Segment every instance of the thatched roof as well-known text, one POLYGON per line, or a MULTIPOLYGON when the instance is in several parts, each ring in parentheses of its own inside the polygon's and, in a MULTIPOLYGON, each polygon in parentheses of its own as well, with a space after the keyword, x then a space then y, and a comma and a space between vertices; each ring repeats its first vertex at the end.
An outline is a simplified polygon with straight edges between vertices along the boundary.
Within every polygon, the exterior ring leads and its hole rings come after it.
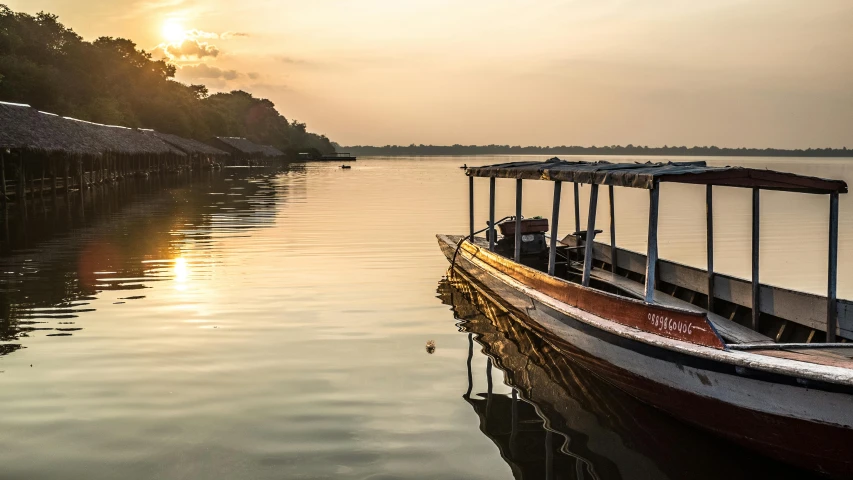
POLYGON ((60 152, 95 154, 99 153, 93 142, 89 141, 80 129, 72 125, 63 132, 63 119, 54 115, 44 114, 26 105, 0 102, 0 144, 1 148, 32 150, 51 153, 60 152))
POLYGON ((276 148, 272 146, 268 145, 261 145, 264 151, 264 154, 269 157, 279 157, 284 156, 284 153, 276 148))
POLYGON ((141 130, 147 134, 152 135, 188 154, 196 154, 216 156, 226 156, 231 155, 227 152, 216 148, 196 140, 184 138, 176 135, 163 133, 152 130, 141 130))
POLYGON ((216 137, 215 140, 225 148, 236 153, 252 156, 277 157, 285 155, 280 150, 268 145, 260 145, 241 137, 216 137))
POLYGON ((27 105, 0 102, 0 148, 18 149, 48 153, 63 153, 96 155, 107 154, 137 155, 146 154, 170 154, 184 156, 183 152, 158 138, 144 134, 138 130, 125 127, 103 125, 59 116, 39 111, 27 105))

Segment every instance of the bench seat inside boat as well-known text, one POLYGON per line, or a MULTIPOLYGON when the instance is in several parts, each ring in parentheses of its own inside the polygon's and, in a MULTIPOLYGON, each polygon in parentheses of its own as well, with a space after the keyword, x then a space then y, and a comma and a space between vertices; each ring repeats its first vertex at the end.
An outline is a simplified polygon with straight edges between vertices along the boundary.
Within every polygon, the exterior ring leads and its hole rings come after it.
MULTIPOLYGON (((771 338, 719 315, 708 312, 704 309, 688 302, 656 290, 654 294, 654 300, 656 304, 702 313, 707 313, 709 320, 727 343, 774 343, 771 338)), ((643 284, 622 276, 600 269, 592 269, 591 276, 596 279, 611 284, 641 299, 644 297, 645 288, 643 284)))

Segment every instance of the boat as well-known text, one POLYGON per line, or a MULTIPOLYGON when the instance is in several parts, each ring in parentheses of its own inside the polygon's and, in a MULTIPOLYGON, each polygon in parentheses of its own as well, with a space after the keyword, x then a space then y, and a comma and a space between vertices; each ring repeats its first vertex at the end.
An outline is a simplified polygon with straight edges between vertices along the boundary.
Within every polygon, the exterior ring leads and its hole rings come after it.
POLYGON ((701 162, 627 163, 568 161, 555 159, 537 162, 515 162, 465 169, 469 179, 469 231, 467 235, 437 234, 439 246, 451 264, 451 271, 466 275, 496 298, 529 317, 531 326, 548 344, 611 385, 660 410, 778 460, 830 475, 849 478, 853 473, 853 461, 848 454, 853 443, 853 342, 853 302, 837 299, 838 198, 848 190, 844 181, 739 167, 713 167, 701 162), (760 191, 775 190, 829 196, 828 281, 826 297, 760 284, 759 257, 760 191), (706 271, 659 259, 657 222, 661 182, 705 185, 706 193, 708 263, 706 271), (713 191, 718 186, 752 189, 752 278, 748 281, 714 273, 713 191), (618 248, 613 227, 609 246, 595 241, 598 188, 607 185, 612 200, 614 187, 646 189, 649 193, 648 247, 645 255, 618 248), (522 219, 523 182, 531 180, 553 181, 554 197, 551 226, 539 219, 522 219), (495 178, 516 179, 516 214, 495 222, 495 178), (575 231, 559 240, 558 225, 562 182, 575 184, 575 231), (486 230, 474 231, 474 178, 489 178, 489 220, 486 230), (578 185, 589 184, 590 198, 586 230, 579 228, 578 185))
POLYGON ((343 169, 350 169, 353 168, 349 165, 341 165, 340 168, 343 169))
POLYGON ((452 278, 442 279, 437 288, 438 298, 451 308, 460 331, 468 335, 467 390, 461 395, 476 414, 481 432, 494 442, 516 479, 565 478, 566 473, 575 472, 574 478, 631 479, 717 479, 723 471, 729 480, 763 478, 807 480, 820 477, 750 452, 715 436, 706 434, 638 401, 601 380, 576 364, 568 352, 550 349, 545 340, 529 327, 529 317, 487 293, 475 282, 458 272, 452 278), (501 379, 512 389, 509 394, 496 392, 495 383, 501 379), (475 343, 486 358, 486 362, 474 361, 475 343))

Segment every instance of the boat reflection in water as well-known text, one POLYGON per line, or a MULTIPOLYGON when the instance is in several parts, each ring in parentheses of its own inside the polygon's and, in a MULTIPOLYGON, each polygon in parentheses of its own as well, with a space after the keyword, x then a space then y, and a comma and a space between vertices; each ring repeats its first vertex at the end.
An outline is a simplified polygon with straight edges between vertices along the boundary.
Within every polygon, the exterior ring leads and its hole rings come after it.
POLYGON ((451 306, 461 331, 469 333, 468 388, 463 397, 473 408, 479 418, 480 430, 495 443, 516 479, 613 479, 820 478, 768 459, 680 422, 638 401, 605 383, 573 362, 572 358, 555 350, 525 324, 530 318, 499 301, 484 288, 457 272, 439 283, 438 294, 443 303, 451 306), (504 372, 506 383, 513 389, 510 395, 493 393, 492 364, 504 372), (473 372, 474 341, 480 344, 487 359, 485 372, 473 372), (487 392, 473 392, 475 378, 485 374, 487 392))

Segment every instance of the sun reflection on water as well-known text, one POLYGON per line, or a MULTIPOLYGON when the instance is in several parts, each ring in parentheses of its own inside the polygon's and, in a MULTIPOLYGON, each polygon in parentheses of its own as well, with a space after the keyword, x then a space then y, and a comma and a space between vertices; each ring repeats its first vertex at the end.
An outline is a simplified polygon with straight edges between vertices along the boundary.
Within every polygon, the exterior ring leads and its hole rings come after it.
POLYGON ((174 260, 173 270, 174 274, 175 288, 182 291, 186 290, 189 277, 189 268, 186 259, 183 257, 179 257, 174 260))

